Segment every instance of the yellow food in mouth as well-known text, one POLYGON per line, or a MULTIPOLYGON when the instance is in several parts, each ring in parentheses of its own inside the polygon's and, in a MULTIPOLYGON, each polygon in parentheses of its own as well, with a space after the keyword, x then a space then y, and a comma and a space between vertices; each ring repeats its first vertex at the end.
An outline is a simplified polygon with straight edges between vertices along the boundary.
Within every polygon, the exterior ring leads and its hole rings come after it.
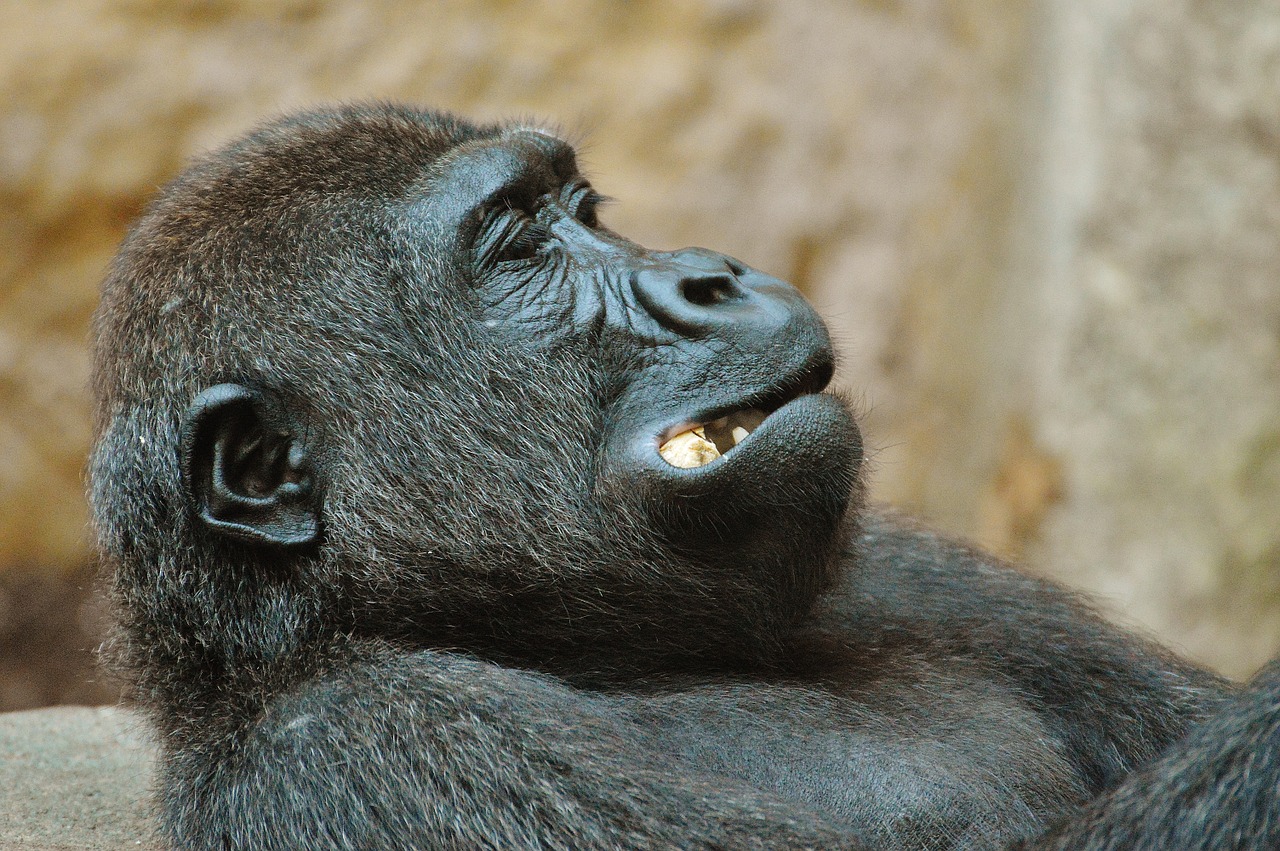
POLYGON ((758 409, 744 409, 730 414, 708 423, 698 425, 672 436, 659 447, 659 453, 671 466, 686 469, 704 466, 725 454, 747 437, 767 417, 767 413, 758 409))

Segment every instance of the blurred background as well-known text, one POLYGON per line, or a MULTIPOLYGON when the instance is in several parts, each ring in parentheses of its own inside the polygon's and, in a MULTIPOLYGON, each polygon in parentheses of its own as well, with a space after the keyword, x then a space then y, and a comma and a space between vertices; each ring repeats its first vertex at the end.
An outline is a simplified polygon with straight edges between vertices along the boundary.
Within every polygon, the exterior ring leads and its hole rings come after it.
POLYGON ((611 226, 654 248, 713 246, 798 285, 828 317, 844 359, 838 380, 857 400, 871 454, 872 494, 1090 594, 1112 615, 1233 676, 1246 676, 1280 647, 1280 7, 1272 0, 691 0, 533 2, 33 0, 0 0, 0 555, 0 709, 113 700, 115 691, 91 667, 102 617, 94 598, 94 560, 81 484, 89 432, 87 329, 101 274, 130 220, 190 156, 218 145, 276 112, 325 101, 388 97, 454 109, 476 118, 533 117, 577 140, 598 189, 619 199, 604 212, 611 226))

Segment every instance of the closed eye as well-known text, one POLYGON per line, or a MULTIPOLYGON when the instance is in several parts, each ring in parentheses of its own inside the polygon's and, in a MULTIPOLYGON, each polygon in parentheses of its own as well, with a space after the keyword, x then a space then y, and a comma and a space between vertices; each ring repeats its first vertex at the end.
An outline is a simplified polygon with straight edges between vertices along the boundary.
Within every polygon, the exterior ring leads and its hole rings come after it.
POLYGON ((534 258, 550 238, 550 229, 523 209, 504 203, 494 205, 485 213, 476 238, 474 252, 482 265, 491 265, 515 261, 526 261, 534 258))
POLYGON ((520 224, 519 229, 510 235, 495 258, 497 262, 505 262, 529 260, 537 256, 552 235, 550 229, 545 225, 526 217, 518 220, 520 224))
POLYGON ((562 205, 573 217, 588 227, 593 229, 599 226, 598 208, 612 200, 597 192, 585 181, 576 181, 567 185, 562 195, 562 205))

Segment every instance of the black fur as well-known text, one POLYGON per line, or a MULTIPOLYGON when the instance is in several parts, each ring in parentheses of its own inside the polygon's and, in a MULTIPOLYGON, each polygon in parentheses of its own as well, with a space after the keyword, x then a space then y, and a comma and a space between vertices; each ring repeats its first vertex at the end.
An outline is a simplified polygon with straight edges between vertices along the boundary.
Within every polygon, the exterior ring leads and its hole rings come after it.
POLYGON ((1104 623, 1070 594, 861 504, 859 434, 842 403, 819 392, 831 376, 831 348, 818 317, 785 285, 711 251, 649 252, 603 227, 568 146, 535 129, 473 125, 440 113, 369 104, 280 120, 194 165, 163 192, 128 237, 108 275, 95 323, 97 411, 90 493, 120 615, 111 651, 165 743, 158 800, 164 831, 179 848, 990 848, 1021 840, 1051 848, 1214 847, 1208 838, 1274 836, 1277 779, 1274 677, 1234 703, 1224 682, 1104 623), (705 468, 677 471, 656 449, 670 433, 742 407, 776 411, 740 446, 705 468), (1174 745, 1226 701, 1222 715, 1174 745))
POLYGON ((1058 851, 1086 848, 1092 851, 1127 851, 1131 849, 1184 849, 1188 851, 1223 851, 1280 848, 1280 695, 1280 662, 1272 662, 1228 708, 1215 715, 1165 754, 1128 776, 1118 788, 1065 819, 1046 835, 1018 847, 1058 851))

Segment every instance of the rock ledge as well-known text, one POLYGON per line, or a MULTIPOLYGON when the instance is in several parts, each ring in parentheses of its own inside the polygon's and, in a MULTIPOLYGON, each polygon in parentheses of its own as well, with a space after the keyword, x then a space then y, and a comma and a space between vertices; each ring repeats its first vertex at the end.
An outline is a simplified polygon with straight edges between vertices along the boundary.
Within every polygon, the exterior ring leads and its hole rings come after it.
POLYGON ((148 812, 154 752, 147 729, 138 715, 116 707, 61 707, 0 715, 0 851, 67 851, 89 849, 160 849, 148 812))

